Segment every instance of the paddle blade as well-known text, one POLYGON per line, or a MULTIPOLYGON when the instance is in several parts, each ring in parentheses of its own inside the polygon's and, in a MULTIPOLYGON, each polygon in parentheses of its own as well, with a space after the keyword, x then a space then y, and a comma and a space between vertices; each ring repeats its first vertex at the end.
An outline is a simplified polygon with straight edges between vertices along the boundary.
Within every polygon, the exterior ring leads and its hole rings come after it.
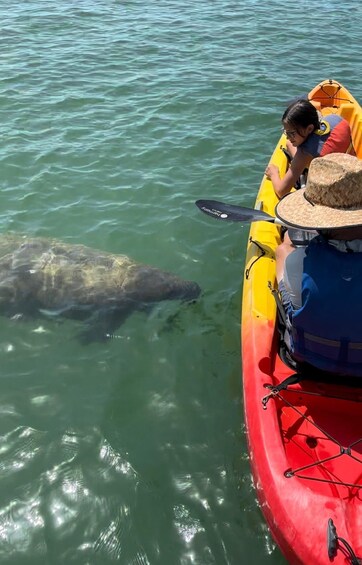
POLYGON ((234 221, 248 223, 255 221, 265 221, 274 222, 275 218, 267 213, 257 210, 245 207, 227 204, 214 200, 197 200, 195 203, 198 208, 204 213, 217 219, 228 221, 234 221))

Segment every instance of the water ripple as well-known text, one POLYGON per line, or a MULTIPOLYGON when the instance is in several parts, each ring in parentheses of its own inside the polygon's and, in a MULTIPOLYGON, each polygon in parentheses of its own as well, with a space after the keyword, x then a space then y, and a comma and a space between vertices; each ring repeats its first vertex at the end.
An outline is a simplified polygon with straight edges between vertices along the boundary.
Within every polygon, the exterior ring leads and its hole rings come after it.
POLYGON ((285 5, 275 0, 214 0, 161 0, 157 2, 100 0, 30 0, 18 3, 1 1, 2 34, 0 89, 1 124, 0 161, 0 230, 52 237, 130 256, 200 283, 204 293, 194 305, 165 305, 127 321, 109 343, 81 350, 67 322, 52 326, 27 319, 0 320, 0 354, 2 359, 0 417, 0 562, 5 564, 86 563, 233 565, 243 559, 255 563, 283 563, 259 514, 251 481, 240 407, 240 286, 248 226, 218 223, 201 215, 193 204, 197 198, 213 198, 252 207, 259 182, 280 131, 280 117, 288 99, 307 92, 320 80, 333 77, 346 85, 358 100, 362 100, 360 80, 361 8, 356 2, 328 0, 323 13, 323 33, 307 0, 285 5))

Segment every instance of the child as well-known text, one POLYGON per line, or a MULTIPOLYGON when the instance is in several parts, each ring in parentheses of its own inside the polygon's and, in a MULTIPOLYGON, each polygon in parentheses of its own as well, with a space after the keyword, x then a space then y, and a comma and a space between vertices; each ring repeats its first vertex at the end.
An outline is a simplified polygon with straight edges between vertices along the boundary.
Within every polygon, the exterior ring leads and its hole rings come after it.
POLYGON ((355 155, 353 147, 350 128, 348 122, 336 114, 329 114, 320 121, 320 116, 312 103, 304 99, 299 99, 288 106, 282 117, 284 132, 287 138, 287 150, 292 158, 290 166, 284 177, 280 178, 278 167, 272 164, 268 165, 265 171, 266 176, 271 180, 276 194, 280 198, 289 193, 301 175, 314 158, 337 152, 355 155))

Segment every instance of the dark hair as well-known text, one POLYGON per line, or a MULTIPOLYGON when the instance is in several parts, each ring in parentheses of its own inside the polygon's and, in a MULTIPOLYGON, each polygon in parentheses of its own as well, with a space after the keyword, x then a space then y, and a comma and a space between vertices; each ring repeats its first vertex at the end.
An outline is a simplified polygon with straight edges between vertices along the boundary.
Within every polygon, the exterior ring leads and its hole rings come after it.
POLYGON ((298 128, 305 128, 312 124, 315 130, 320 128, 319 116, 317 111, 313 104, 307 100, 303 99, 298 99, 289 105, 285 111, 282 117, 282 121, 288 123, 298 131, 298 128))

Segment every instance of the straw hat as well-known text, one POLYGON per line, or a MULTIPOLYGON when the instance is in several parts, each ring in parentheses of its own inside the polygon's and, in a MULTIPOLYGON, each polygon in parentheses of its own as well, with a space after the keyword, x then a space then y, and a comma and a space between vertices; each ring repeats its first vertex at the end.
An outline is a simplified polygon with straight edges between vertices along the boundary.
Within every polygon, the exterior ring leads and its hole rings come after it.
POLYGON ((277 217, 284 223, 292 227, 297 227, 303 229, 328 229, 358 226, 362 226, 362 161, 351 155, 339 153, 332 153, 322 157, 315 158, 311 163, 305 189, 301 189, 287 195, 277 204, 275 211, 277 217))

